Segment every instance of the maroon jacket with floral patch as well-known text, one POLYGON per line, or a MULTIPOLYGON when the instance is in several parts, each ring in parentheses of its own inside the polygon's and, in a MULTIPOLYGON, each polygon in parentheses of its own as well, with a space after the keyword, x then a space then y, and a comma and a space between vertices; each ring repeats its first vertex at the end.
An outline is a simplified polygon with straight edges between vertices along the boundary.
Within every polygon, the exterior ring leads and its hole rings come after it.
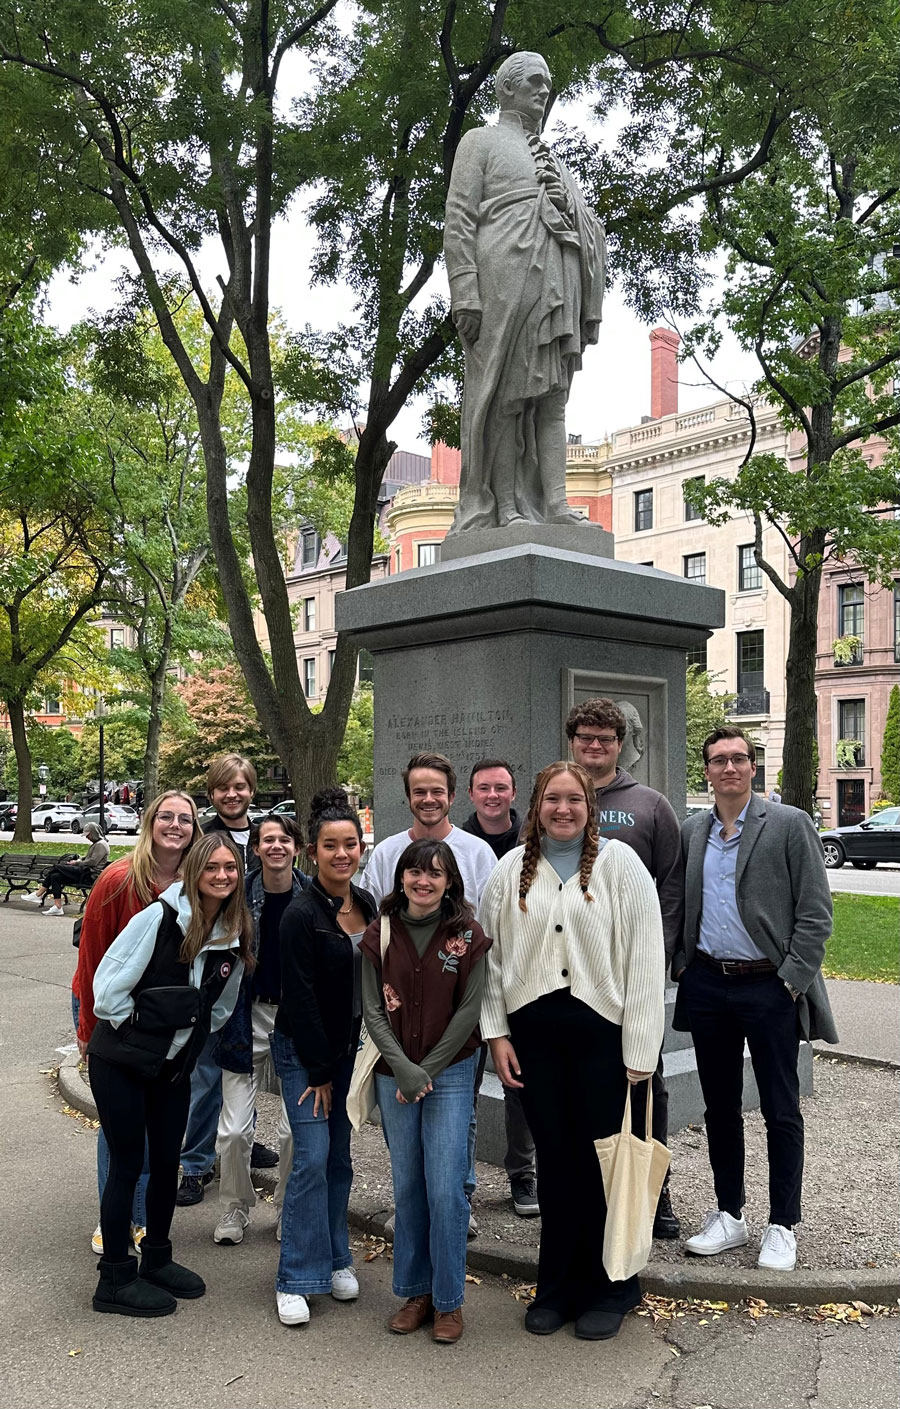
MULTIPOLYGON (((464 993, 471 968, 490 948, 491 942, 475 920, 463 930, 452 928, 443 922, 438 926, 421 960, 399 914, 391 916, 391 934, 383 968, 380 953, 380 920, 376 919, 368 927, 360 944, 361 951, 374 966, 384 994, 386 1014, 405 1055, 419 1065, 443 1035, 464 993)), ((453 1065, 471 1055, 481 1043, 480 1031, 477 1026, 449 1065, 453 1065)))

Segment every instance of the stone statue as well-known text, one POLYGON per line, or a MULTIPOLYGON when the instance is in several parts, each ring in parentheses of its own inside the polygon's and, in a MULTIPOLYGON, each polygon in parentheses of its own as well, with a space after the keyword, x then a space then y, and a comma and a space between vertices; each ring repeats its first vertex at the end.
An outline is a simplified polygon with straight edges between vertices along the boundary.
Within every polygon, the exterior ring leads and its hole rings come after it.
POLYGON ((496 72, 495 87, 500 106, 499 124, 466 132, 456 153, 446 205, 444 248, 450 284, 452 315, 464 348, 466 368, 462 410, 460 499, 450 533, 521 523, 583 523, 584 519, 567 506, 565 484, 565 407, 574 373, 580 368, 584 346, 597 341, 605 277, 604 229, 587 205, 573 177, 543 143, 540 132, 552 82, 543 56, 525 51, 509 57, 496 72))
POLYGON ((625 716, 627 729, 619 759, 619 766, 626 771, 630 771, 643 756, 645 747, 643 722, 637 708, 628 701, 621 699, 615 702, 625 716))

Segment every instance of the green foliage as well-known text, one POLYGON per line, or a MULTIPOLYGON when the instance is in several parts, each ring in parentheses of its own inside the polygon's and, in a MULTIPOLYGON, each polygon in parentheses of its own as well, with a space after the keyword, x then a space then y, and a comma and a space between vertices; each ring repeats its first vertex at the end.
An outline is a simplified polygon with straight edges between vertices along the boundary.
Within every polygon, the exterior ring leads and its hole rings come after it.
POLYGON ((227 752, 235 752, 252 759, 261 779, 278 760, 260 726, 242 674, 235 665, 202 670, 174 688, 184 707, 180 729, 167 725, 161 750, 161 771, 163 786, 183 786, 193 791, 204 791, 208 765, 215 756, 227 752))
POLYGON ((836 741, 836 763, 839 768, 855 768, 857 764, 857 752, 859 748, 859 740, 851 738, 841 738, 836 741))
POLYGON ((886 799, 891 803, 900 804, 900 685, 895 684, 891 689, 883 736, 881 755, 881 788, 886 799))
MULTIPOLYGON (((64 800, 71 796, 78 801, 85 781, 79 740, 65 727, 49 727, 30 719, 27 723, 28 744, 31 758, 31 778, 34 795, 38 796, 40 780, 39 767, 44 764, 50 769, 47 781, 47 800, 64 800)), ((11 796, 16 796, 19 784, 15 756, 10 747, 6 753, 2 781, 11 796)))
MULTIPOLYGON (((146 745, 146 729, 133 714, 119 717, 113 714, 104 717, 104 771, 106 781, 114 780, 118 783, 142 778, 146 745)), ((80 766, 84 784, 99 777, 99 722, 93 719, 85 721, 80 742, 80 766)))
POLYGON ((729 696, 713 693, 710 687, 720 678, 692 665, 686 669, 686 753, 687 791, 691 794, 706 794, 707 790, 702 754, 702 744, 705 738, 717 728, 728 723, 727 712, 729 696))
POLYGON ((374 745, 374 697, 371 685, 362 683, 355 694, 350 708, 347 725, 338 759, 338 776, 340 781, 353 787, 361 799, 369 799, 373 796, 374 776, 373 749, 374 745))

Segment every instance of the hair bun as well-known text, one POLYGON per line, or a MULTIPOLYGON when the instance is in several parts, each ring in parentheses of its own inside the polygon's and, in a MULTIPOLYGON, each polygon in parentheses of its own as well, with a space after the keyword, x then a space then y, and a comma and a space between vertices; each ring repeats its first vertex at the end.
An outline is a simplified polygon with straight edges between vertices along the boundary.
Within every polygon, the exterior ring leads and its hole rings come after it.
POLYGON ((345 790, 337 786, 331 786, 320 789, 313 797, 310 804, 310 814, 313 819, 326 810, 332 808, 348 808, 349 802, 345 790))

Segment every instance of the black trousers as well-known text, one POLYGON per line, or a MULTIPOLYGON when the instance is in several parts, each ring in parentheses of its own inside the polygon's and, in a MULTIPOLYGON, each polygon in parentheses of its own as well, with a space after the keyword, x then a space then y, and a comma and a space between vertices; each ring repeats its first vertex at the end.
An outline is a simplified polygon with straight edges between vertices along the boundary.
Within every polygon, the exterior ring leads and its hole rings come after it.
POLYGON ((628 1083, 622 1056, 622 1031, 565 990, 552 992, 510 1014, 510 1035, 522 1072, 522 1104, 535 1142, 539 1172, 538 1195, 542 1222, 536 1304, 575 1317, 592 1308, 625 1313, 639 1303, 641 1295, 637 1277, 613 1283, 603 1269, 602 1254, 606 1209, 602 1178, 592 1141, 616 1133, 621 1127, 628 1083))
POLYGON ((62 893, 66 884, 80 885, 90 880, 92 872, 90 867, 76 863, 60 863, 51 869, 46 875, 43 883, 46 888, 56 900, 61 899, 62 893))
POLYGON ((705 1116, 710 1160, 719 1208, 739 1217, 744 1202, 743 1053, 746 1038, 760 1095, 760 1105, 766 1126, 769 1169, 769 1221, 789 1228, 800 1221, 805 1125, 800 1111, 798 1067, 799 1027, 794 1001, 778 975, 725 976, 695 960, 683 973, 679 982, 696 1052, 698 1072, 706 1106, 705 1116))
POLYGON ((145 1135, 149 1160, 149 1177, 146 1196, 147 1218, 146 1246, 157 1247, 168 1242, 175 1204, 181 1146, 187 1122, 190 1099, 190 1081, 183 1080, 174 1085, 164 1074, 156 1078, 144 1078, 132 1070, 93 1055, 89 1059, 90 1083, 110 1153, 109 1174, 101 1202, 101 1224, 105 1259, 116 1263, 126 1260, 130 1247, 130 1217, 135 1187, 144 1163, 145 1135))

